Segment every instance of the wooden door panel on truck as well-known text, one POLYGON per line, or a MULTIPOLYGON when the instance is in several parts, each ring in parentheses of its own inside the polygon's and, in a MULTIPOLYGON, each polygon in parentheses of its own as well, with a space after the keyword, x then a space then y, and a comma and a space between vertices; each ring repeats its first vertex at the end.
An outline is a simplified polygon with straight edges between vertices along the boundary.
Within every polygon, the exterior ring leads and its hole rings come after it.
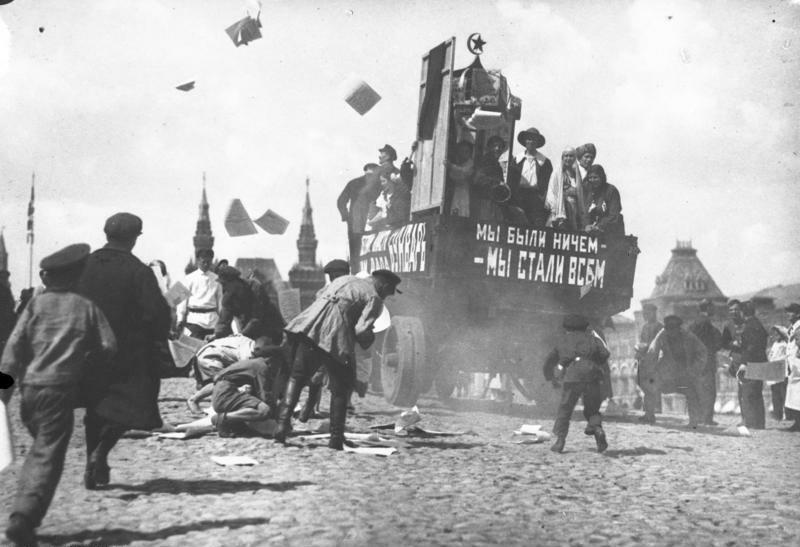
POLYGON ((412 213, 433 209, 442 209, 445 189, 447 147, 450 125, 452 76, 454 64, 455 38, 452 38, 433 49, 423 57, 422 74, 420 88, 420 109, 418 114, 417 147, 415 154, 416 172, 412 190, 411 209, 412 213))

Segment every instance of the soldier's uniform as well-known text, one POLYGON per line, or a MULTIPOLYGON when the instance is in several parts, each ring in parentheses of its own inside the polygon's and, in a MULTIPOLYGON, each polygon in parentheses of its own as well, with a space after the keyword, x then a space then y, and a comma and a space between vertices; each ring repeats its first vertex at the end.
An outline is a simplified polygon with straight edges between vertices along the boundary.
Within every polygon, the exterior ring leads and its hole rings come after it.
POLYGON ((588 423, 585 433, 595 437, 599 453, 607 449, 607 442, 602 426, 600 407, 604 398, 604 373, 601 365, 610 355, 603 341, 589 329, 589 321, 582 316, 570 315, 565 318, 563 324, 564 331, 556 347, 548 356, 545 366, 545 378, 559 380, 563 383, 562 392, 553 431, 557 438, 552 448, 556 452, 563 451, 572 413, 579 399, 583 401, 583 413, 588 423))
MULTIPOLYGON (((19 483, 6 536, 14 543, 20 545, 35 545, 35 528, 39 526, 49 507, 63 470, 65 456, 74 425, 73 409, 79 405, 81 384, 89 373, 87 369, 87 354, 94 354, 104 359, 110 357, 117 349, 116 340, 108 321, 97 305, 71 290, 89 254, 89 245, 75 244, 43 259, 40 264, 47 289, 41 294, 31 299, 21 315, 9 339, 2 358, 2 370, 16 378, 21 387, 21 415, 24 424, 34 438, 33 445, 27 454, 19 478, 19 483)), ((0 392, 2 402, 7 404, 13 392, 9 389, 0 392)))
POLYGON ((749 362, 763 362, 767 360, 766 349, 768 334, 757 318, 750 316, 738 321, 734 320, 730 321, 724 326, 722 334, 722 347, 731 350, 731 356, 732 360, 728 370, 731 376, 738 377, 738 397, 740 405, 740 410, 744 424, 747 428, 760 429, 765 429, 765 410, 763 396, 763 382, 759 380, 745 379, 739 371, 739 367, 749 362))

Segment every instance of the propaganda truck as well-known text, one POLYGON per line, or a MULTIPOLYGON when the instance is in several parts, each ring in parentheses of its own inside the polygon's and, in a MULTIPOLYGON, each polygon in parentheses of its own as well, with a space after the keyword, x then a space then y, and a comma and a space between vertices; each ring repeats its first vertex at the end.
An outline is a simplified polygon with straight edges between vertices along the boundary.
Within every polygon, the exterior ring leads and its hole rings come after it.
MULTIPOLYGON (((475 144, 475 155, 491 135, 500 135, 508 145, 508 159, 511 166, 516 121, 520 119, 522 102, 512 95, 501 71, 484 69, 480 60, 480 36, 471 35, 469 45, 475 61, 466 68, 454 70, 455 37, 443 42, 423 56, 411 191, 411 206, 407 223, 362 235, 360 253, 350 258, 353 272, 388 268, 402 277, 402 293, 386 302, 392 325, 375 344, 373 364, 380 367, 381 384, 386 401, 399 406, 408 406, 433 387, 442 399, 452 396, 459 372, 507 373, 524 396, 540 403, 553 398, 554 388, 543 378, 542 365, 565 315, 576 312, 587 316, 598 329, 607 318, 629 308, 638 249, 636 237, 575 232, 478 218, 449 212, 448 200, 453 198, 447 171, 456 143, 469 131, 475 144)), ((499 204, 508 200, 511 169, 504 169, 502 178, 489 193, 499 204)))

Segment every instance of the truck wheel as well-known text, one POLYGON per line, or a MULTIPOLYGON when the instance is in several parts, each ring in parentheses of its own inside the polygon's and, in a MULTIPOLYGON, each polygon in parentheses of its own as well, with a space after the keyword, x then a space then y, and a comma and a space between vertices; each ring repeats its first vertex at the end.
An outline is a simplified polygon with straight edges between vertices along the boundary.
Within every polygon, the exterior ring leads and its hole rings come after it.
POLYGON ((380 354, 381 370, 381 381, 383 389, 384 397, 388 402, 396 406, 411 406, 416 402, 419 393, 415 379, 415 373, 425 365, 425 344, 423 327, 419 319, 412 317, 394 316, 390 327, 385 335, 380 354))

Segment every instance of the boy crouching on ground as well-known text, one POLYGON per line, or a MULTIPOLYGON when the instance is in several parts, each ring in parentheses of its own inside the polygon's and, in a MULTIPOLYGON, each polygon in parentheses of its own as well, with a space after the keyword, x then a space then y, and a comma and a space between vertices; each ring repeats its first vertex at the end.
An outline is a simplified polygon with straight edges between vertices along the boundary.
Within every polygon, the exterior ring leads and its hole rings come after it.
MULTIPOLYGON (((94 303, 72 291, 85 265, 90 249, 87 244, 73 244, 41 260, 40 275, 47 290, 31 300, 19 318, 5 348, 0 367, 4 372, 14 376, 21 387, 21 418, 34 439, 23 465, 6 535, 14 544, 28 546, 36 544, 35 530, 41 523, 51 502, 62 473, 67 449, 74 425, 73 409, 78 405, 80 385, 86 373, 89 360, 102 360, 116 353, 117 343, 107 319, 94 303)), ((12 396, 12 389, 0 391, 0 399, 6 405, 12 396)))
POLYGON ((546 361, 544 373, 546 379, 563 382, 562 393, 553 430, 557 438, 551 449, 555 452, 563 452, 571 416, 578 400, 582 398, 584 408, 583 413, 588 423, 584 433, 595 436, 598 452, 604 452, 608 446, 602 424, 602 418, 599 410, 605 395, 603 387, 604 374, 601 365, 610 355, 603 341, 589 329, 589 322, 585 317, 578 315, 569 315, 564 320, 562 325, 564 330, 556 348, 551 352, 546 361))
POLYGON ((272 435, 276 426, 278 392, 276 382, 276 378, 284 362, 281 348, 276 346, 259 347, 255 353, 265 356, 239 361, 218 374, 215 378, 212 395, 212 407, 216 413, 212 418, 212 424, 216 427, 220 437, 247 436, 255 432, 262 435, 272 435))

